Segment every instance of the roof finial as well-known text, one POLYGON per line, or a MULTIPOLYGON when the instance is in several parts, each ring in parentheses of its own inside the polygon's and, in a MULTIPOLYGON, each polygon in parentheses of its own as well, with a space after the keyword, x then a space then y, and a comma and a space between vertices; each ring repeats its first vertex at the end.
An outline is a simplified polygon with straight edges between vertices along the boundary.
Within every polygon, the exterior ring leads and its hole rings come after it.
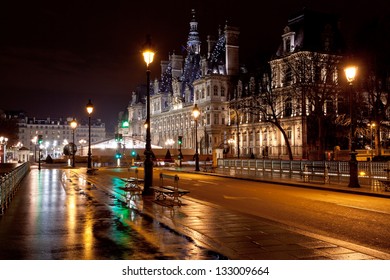
POLYGON ((196 20, 195 17, 196 19, 196 14, 195 9, 191 9, 192 19, 192 21, 196 21, 196 20))

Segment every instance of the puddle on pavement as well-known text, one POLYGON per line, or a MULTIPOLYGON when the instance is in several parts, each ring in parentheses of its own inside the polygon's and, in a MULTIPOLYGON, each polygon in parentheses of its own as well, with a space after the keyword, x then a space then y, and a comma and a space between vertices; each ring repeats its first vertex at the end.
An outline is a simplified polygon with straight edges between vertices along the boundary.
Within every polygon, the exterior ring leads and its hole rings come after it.
MULTIPOLYGON (((131 208, 108 191, 90 183, 78 180, 78 185, 73 185, 68 183, 68 187, 73 189, 86 198, 87 206, 87 212, 90 212, 93 225, 93 236, 96 243, 93 247, 96 252, 93 257, 96 259, 134 259, 150 260, 154 259, 173 260, 200 260, 227 259, 223 256, 210 250, 200 247, 189 238, 171 230, 152 218, 141 213, 131 208)), ((76 181, 74 177, 71 181, 76 181)))

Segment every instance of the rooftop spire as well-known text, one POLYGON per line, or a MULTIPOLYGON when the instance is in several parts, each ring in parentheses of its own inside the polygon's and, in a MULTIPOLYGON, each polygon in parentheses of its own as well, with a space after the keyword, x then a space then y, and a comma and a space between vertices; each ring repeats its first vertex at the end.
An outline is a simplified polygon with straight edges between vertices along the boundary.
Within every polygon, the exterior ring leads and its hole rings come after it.
POLYGON ((199 34, 197 29, 198 27, 198 23, 196 19, 195 13, 195 9, 193 9, 191 10, 192 18, 190 22, 190 29, 188 37, 187 45, 187 49, 190 53, 191 52, 198 54, 200 53, 200 45, 201 43, 199 38, 199 34))

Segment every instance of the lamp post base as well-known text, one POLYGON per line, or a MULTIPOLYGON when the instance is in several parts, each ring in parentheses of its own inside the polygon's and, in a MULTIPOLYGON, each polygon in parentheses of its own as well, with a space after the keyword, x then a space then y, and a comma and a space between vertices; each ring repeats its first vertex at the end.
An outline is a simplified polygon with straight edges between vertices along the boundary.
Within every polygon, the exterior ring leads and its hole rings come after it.
POLYGON ((195 155, 195 171, 200 171, 199 164, 199 155, 197 152, 195 155))
POLYGON ((151 152, 149 151, 144 152, 147 154, 146 158, 144 162, 144 188, 142 194, 143 195, 151 195, 153 194, 153 190, 149 187, 151 187, 153 183, 153 162, 151 158, 151 152))
POLYGON ((358 177, 358 162, 356 158, 357 152, 354 151, 350 153, 350 156, 351 158, 349 162, 350 174, 350 178, 349 182, 348 187, 353 188, 360 188, 358 177))

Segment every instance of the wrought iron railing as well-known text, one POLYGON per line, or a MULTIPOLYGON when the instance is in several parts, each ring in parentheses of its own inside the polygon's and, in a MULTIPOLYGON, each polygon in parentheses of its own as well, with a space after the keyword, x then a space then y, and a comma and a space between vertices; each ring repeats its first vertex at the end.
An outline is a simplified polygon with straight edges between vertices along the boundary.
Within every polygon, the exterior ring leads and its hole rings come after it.
MULTIPOLYGON (((349 161, 319 161, 299 160, 291 161, 287 160, 265 159, 218 159, 217 163, 217 167, 220 172, 231 173, 260 177, 278 177, 288 179, 293 179, 299 181, 315 181, 329 183, 348 183, 349 179, 349 161)), ((379 186, 379 180, 390 179, 390 162, 371 162, 373 161, 364 162, 360 161, 358 164, 358 170, 359 184, 367 186, 379 186)))
POLYGON ((29 163, 24 163, 17 166, 11 170, 1 175, 0 176, 0 210, 2 215, 6 209, 10 204, 13 197, 18 189, 20 183, 23 178, 28 172, 30 168, 29 163))

